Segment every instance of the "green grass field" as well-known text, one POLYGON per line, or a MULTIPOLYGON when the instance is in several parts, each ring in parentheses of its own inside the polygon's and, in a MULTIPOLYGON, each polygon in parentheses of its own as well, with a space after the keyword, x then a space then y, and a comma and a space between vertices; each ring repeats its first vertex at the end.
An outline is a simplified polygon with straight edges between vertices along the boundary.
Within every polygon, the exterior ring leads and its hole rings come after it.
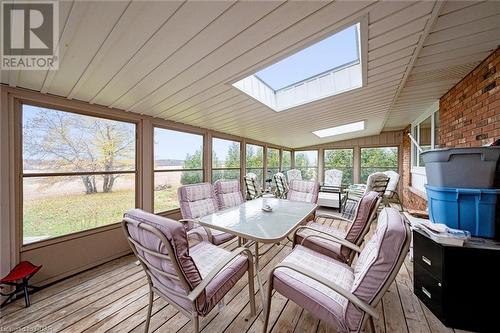
MULTIPOLYGON (((54 237, 89 229, 121 221, 124 212, 131 208, 135 207, 135 194, 133 191, 123 190, 110 193, 98 193, 89 195, 83 194, 76 194, 27 200, 24 201, 23 232, 23 237, 54 237)), ((161 191, 154 191, 155 201, 157 206, 155 211, 163 211, 178 207, 176 193, 176 189, 171 188, 161 191)))

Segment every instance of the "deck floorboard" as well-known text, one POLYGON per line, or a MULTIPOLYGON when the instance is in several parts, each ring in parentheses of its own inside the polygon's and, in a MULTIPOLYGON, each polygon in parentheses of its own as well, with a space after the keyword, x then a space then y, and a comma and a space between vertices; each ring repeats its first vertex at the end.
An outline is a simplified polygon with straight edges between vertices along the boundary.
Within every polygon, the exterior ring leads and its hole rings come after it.
MULTIPOLYGON (((32 296, 32 306, 26 309, 22 307, 23 301, 19 300, 2 309, 0 315, 0 329, 12 331, 38 331, 45 328, 51 332, 143 332, 148 299, 148 289, 145 276, 133 256, 126 256, 84 272, 36 292, 32 296)), ((413 294, 412 274, 413 264, 407 258, 395 281, 377 307, 381 318, 375 321, 375 328, 377 333, 395 332, 450 333, 464 332, 445 327, 413 294)), ((262 306, 257 282, 254 281, 257 311, 260 316, 249 318, 248 280, 244 276, 225 297, 225 305, 221 312, 216 306, 200 323, 201 331, 206 333, 217 332, 242 333, 261 332, 263 323, 262 306)), ((335 329, 274 291, 269 326, 273 333, 287 332, 335 333, 335 329)), ((188 333, 192 330, 190 321, 175 308, 164 300, 155 296, 150 327, 150 332, 188 333)), ((280 246, 276 246, 260 258, 263 287, 267 288, 267 276, 272 267, 281 261, 292 249, 289 241, 280 246)), ((345 222, 318 217, 317 221, 344 231, 348 228, 345 222)), ((237 248, 237 242, 234 240, 222 246, 229 250, 237 248)), ((373 227, 367 237, 373 232, 373 227)))

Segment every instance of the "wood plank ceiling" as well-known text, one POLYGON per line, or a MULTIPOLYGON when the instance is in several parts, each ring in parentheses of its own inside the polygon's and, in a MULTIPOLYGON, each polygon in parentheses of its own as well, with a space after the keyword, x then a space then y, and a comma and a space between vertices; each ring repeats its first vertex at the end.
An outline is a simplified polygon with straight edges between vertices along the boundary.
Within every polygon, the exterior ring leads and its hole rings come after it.
POLYGON ((318 139, 311 131, 366 119, 367 129, 360 133, 338 136, 335 140, 378 134, 381 130, 403 128, 427 108, 500 44, 500 2, 386 2, 358 1, 354 2, 288 1, 242 2, 108 1, 62 1, 60 5, 60 37, 59 48, 60 66, 58 71, 2 71, 2 83, 198 126, 291 147, 297 147, 328 142, 333 138, 318 139), (230 85, 236 81, 338 30, 364 18, 368 20, 368 39, 363 53, 367 58, 367 84, 362 88, 278 113, 261 104, 230 85))

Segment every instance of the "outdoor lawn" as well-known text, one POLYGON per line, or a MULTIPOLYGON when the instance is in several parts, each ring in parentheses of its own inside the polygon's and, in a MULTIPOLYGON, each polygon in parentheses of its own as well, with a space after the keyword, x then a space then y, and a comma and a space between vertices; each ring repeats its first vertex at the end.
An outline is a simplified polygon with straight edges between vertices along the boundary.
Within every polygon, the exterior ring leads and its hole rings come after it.
MULTIPOLYGON (((24 201, 24 218, 23 229, 24 243, 28 243, 41 238, 49 238, 64 235, 105 225, 120 222, 124 212, 131 208, 135 207, 135 193, 131 190, 119 190, 109 193, 96 193, 92 194, 76 193, 30 199, 24 201)), ((158 208, 163 211, 178 207, 176 188, 171 187, 160 191, 155 191, 155 203, 162 205, 158 208)))

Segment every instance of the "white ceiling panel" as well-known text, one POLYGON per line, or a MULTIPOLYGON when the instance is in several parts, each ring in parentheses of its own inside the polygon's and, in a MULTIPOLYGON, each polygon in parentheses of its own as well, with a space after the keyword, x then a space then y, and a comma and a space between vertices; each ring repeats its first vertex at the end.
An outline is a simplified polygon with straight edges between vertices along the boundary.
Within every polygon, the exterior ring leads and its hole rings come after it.
POLYGON ((2 71, 2 83, 194 125, 290 147, 299 147, 330 142, 332 138, 317 138, 311 131, 366 120, 366 131, 336 136, 335 141, 376 134, 385 129, 403 128, 464 76, 500 44, 500 2, 452 1, 448 2, 374 1, 327 2, 317 1, 150 1, 61 1, 60 7, 59 71, 2 71), (359 20, 366 22, 363 55, 367 80, 362 88, 330 97, 277 113, 236 89, 231 84, 359 20))

